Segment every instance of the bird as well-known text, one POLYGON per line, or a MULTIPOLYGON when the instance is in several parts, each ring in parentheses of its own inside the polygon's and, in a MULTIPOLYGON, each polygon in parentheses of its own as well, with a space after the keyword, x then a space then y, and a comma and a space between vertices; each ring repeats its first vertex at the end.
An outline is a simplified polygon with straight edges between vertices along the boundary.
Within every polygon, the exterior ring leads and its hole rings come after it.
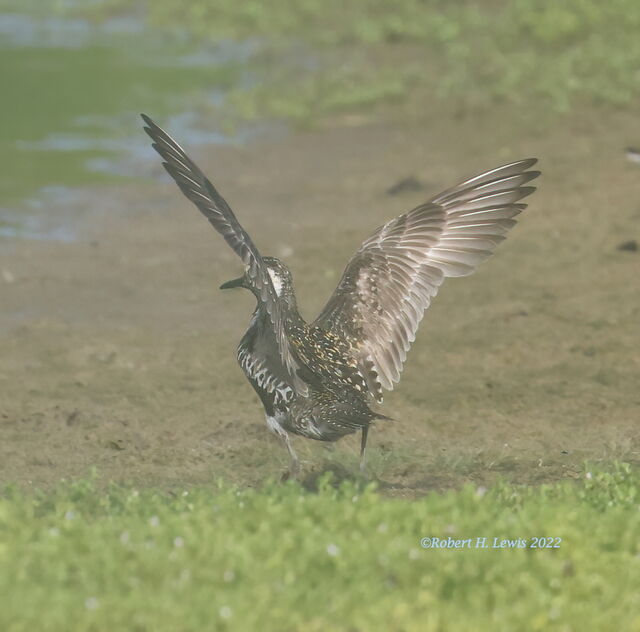
POLYGON ((262 255, 221 194, 173 138, 146 115, 142 114, 145 129, 165 168, 186 197, 200 210, 240 259, 245 268, 241 277, 223 283, 219 289, 244 288, 255 296, 256 306, 237 348, 237 362, 262 402, 268 427, 282 442, 289 453, 289 467, 284 477, 296 478, 301 472, 300 461, 292 445, 291 434, 329 443, 360 431, 360 469, 366 473, 366 451, 369 429, 374 422, 391 420, 374 408, 382 403, 384 391, 394 389, 422 318, 445 278, 467 276, 492 254, 527 205, 521 201, 536 189, 529 183, 541 174, 532 168, 538 159, 530 158, 511 162, 469 178, 377 228, 351 257, 333 294, 313 323, 304 321, 298 310, 291 272, 279 258, 262 255))

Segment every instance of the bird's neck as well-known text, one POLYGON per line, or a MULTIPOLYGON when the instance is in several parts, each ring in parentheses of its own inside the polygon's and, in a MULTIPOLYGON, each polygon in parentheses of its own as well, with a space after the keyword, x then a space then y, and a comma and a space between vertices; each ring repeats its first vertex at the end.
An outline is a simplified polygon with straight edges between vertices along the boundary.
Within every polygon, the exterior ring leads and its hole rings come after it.
MULTIPOLYGON (((301 327, 306 323, 298 311, 297 304, 294 297, 292 296, 281 303, 284 309, 285 322, 287 326, 293 325, 294 326, 301 327)), ((271 322, 271 318, 264 304, 259 300, 252 316, 252 324, 267 323, 271 322)))

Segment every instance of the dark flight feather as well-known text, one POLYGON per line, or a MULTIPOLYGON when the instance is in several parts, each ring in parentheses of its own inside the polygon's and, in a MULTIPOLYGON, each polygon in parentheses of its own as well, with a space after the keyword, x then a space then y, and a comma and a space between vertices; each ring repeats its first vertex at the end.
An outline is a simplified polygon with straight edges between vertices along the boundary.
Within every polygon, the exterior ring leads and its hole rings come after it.
POLYGON ((286 333, 283 309, 261 255, 249 236, 240 224, 229 206, 211 183, 175 140, 147 116, 141 114, 146 125, 145 130, 153 141, 153 146, 163 159, 164 168, 175 181, 186 197, 197 207, 240 257, 247 268, 247 277, 252 284, 269 315, 282 361, 288 372, 296 392, 301 395, 306 395, 308 391, 307 386, 298 375, 299 365, 290 346, 286 333))

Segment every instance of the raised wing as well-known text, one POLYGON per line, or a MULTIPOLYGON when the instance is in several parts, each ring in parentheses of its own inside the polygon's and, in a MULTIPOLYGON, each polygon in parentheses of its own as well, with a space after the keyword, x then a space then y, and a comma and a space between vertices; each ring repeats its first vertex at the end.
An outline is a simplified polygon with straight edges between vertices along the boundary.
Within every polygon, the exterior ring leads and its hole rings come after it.
POLYGON ((358 358, 359 367, 366 380, 370 394, 382 402, 382 388, 390 390, 399 380, 404 361, 424 313, 445 277, 466 276, 491 255, 506 233, 515 223, 514 217, 527 207, 519 201, 536 189, 525 185, 541 173, 529 170, 538 160, 527 159, 505 165, 467 180, 437 196, 428 202, 392 220, 375 231, 362 245, 349 262, 336 290, 313 324, 351 340, 358 358))
POLYGON ((147 116, 142 113, 142 117, 146 125, 145 130, 154 142, 152 146, 161 156, 166 170, 178 185, 186 197, 193 202, 242 260, 247 270, 247 276, 255 288, 269 315, 274 331, 282 361, 288 372, 296 392, 305 396, 308 391, 306 384, 297 375, 298 365, 294 357, 286 335, 283 311, 266 267, 259 252, 247 233, 241 226, 231 209, 212 184, 197 166, 186 154, 177 142, 147 116))

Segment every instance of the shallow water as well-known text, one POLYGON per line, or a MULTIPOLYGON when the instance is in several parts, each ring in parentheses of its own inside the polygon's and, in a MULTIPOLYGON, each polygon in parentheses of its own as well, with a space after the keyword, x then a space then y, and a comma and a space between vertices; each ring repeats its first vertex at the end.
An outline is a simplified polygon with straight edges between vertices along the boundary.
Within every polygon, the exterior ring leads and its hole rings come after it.
POLYGON ((138 113, 145 112, 157 118, 185 143, 242 143, 263 130, 259 127, 244 127, 227 134, 216 123, 216 108, 223 104, 227 88, 254 81, 248 62, 254 46, 250 43, 221 42, 215 46, 202 46, 150 29, 135 17, 109 19, 99 24, 53 16, 39 17, 15 13, 0 13, 0 83, 11 88, 4 91, 0 129, 0 151, 11 158, 0 174, 0 236, 72 239, 71 221, 62 217, 53 220, 46 212, 52 202, 64 208, 67 196, 72 199, 78 186, 122 181, 146 175, 157 163, 157 157, 142 134, 138 113))

